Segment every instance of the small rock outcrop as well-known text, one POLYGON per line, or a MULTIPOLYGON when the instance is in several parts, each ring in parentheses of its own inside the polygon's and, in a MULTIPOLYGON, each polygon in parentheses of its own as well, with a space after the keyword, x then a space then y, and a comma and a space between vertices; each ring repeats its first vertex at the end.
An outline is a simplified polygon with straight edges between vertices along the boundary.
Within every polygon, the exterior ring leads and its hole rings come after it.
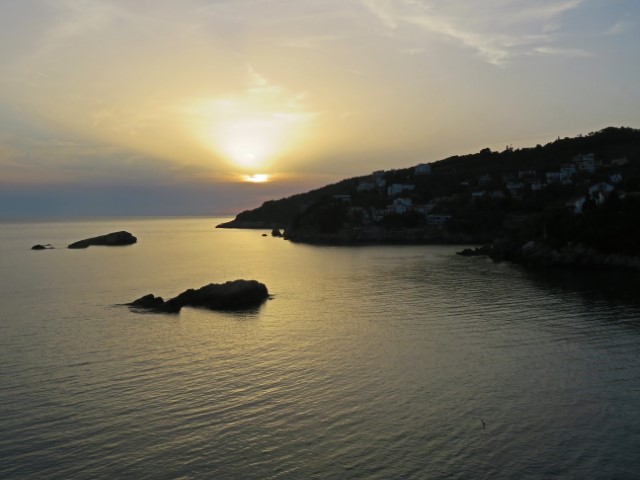
POLYGON ((37 244, 32 247, 31 250, 42 250, 53 249, 54 247, 49 244, 41 245, 43 244, 37 244))
POLYGON ((279 228, 273 228, 271 232, 271 235, 274 237, 283 237, 283 233, 281 232, 279 228))
POLYGON ((122 246, 134 244, 137 242, 137 238, 130 233, 125 231, 119 231, 100 236, 95 237, 78 241, 68 245, 68 249, 80 249, 87 248, 90 246, 122 246))
POLYGON ((240 279, 219 284, 210 284, 197 289, 189 289, 165 302, 162 297, 157 297, 152 294, 146 295, 126 305, 131 308, 166 313, 178 313, 183 306, 200 307, 215 310, 244 309, 258 306, 269 298, 269 292, 265 285, 255 280, 246 280, 240 279))
POLYGON ((489 256, 491 252, 491 245, 483 245, 485 246, 477 247, 474 249, 470 248, 466 248, 460 251, 456 252, 457 255, 468 257, 475 256, 489 256))

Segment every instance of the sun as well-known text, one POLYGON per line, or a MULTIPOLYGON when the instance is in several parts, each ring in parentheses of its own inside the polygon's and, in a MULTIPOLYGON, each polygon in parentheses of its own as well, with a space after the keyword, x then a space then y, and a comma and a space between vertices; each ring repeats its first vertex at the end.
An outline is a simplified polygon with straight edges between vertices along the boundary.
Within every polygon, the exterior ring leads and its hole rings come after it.
POLYGON ((266 174, 255 174, 251 175, 243 175, 242 178, 245 182, 256 183, 265 183, 269 181, 270 179, 270 175, 266 174))

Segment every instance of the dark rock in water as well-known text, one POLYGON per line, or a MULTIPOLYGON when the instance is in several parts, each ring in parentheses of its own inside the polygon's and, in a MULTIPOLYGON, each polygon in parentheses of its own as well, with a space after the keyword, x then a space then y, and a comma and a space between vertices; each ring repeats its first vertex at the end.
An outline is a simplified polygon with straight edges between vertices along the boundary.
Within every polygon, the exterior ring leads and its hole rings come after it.
POLYGON ((137 242, 137 238, 130 233, 125 231, 116 232, 79 241, 69 245, 68 248, 73 249, 79 249, 86 248, 93 245, 106 246, 121 246, 133 244, 137 242))
POLYGON ((262 237, 267 237, 268 236, 265 232, 264 234, 263 232, 262 237))
POLYGON ((175 297, 165 301, 160 297, 156 297, 150 293, 128 304, 132 308, 146 309, 157 312, 177 313, 185 306, 210 308, 214 310, 235 309, 240 309, 258 306, 269 298, 268 290, 265 285, 255 280, 244 280, 240 279, 220 284, 210 284, 197 289, 189 289, 175 297))
POLYGON ((475 249, 468 248, 461 250, 463 251, 456 252, 457 255, 470 257, 471 256, 489 256, 491 252, 491 246, 486 245, 484 246, 475 248, 475 249))
POLYGON ((54 247, 49 244, 41 245, 42 244, 39 244, 35 245, 30 249, 35 250, 40 250, 53 249, 54 247))
POLYGON ((271 234, 274 237, 282 237, 283 235, 279 228, 273 228, 271 234))
POLYGON ((162 297, 156 297, 152 294, 148 294, 127 305, 137 308, 152 309, 161 308, 165 303, 162 297))

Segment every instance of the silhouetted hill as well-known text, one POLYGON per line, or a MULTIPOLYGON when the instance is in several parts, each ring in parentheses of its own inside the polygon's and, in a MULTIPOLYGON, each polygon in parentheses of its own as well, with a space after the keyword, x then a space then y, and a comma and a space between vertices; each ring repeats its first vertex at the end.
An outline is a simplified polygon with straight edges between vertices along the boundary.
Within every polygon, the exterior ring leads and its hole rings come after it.
POLYGON ((590 183, 610 180, 609 175, 618 172, 624 176, 618 187, 640 191, 640 129, 608 127, 600 131, 569 138, 558 139, 545 145, 519 149, 506 148, 500 152, 483 149, 478 153, 454 156, 428 164, 431 171, 427 174, 417 174, 415 167, 391 170, 348 179, 314 190, 278 200, 268 201, 258 208, 242 212, 232 221, 218 226, 224 228, 285 228, 290 232, 302 226, 313 231, 313 224, 319 221, 325 226, 317 230, 340 231, 349 214, 360 209, 359 216, 369 216, 372 224, 409 228, 423 223, 416 216, 426 217, 430 212, 450 215, 448 232, 464 232, 461 238, 488 237, 499 233, 508 214, 524 215, 541 211, 548 204, 569 199, 585 192, 590 183), (562 166, 575 165, 577 156, 591 154, 597 168, 594 172, 577 168, 570 182, 549 180, 548 173, 559 172, 562 166), (406 210, 390 208, 398 197, 406 197, 411 201, 406 210), (395 184, 412 186, 411 191, 390 193, 389 187, 395 184), (332 221, 320 220, 331 217, 332 221))

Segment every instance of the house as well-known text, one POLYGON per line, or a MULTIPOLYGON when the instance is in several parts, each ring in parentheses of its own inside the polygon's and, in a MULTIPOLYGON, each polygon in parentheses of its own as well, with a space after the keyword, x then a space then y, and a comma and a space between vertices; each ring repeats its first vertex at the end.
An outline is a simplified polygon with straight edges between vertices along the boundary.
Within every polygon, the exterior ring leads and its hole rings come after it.
POLYGON ((348 194, 343 195, 338 194, 334 195, 333 196, 334 199, 343 203, 351 203, 351 195, 346 195, 348 194))
POLYGON ((604 182, 600 182, 593 185, 589 188, 589 194, 595 201, 598 205, 602 204, 609 195, 615 188, 613 185, 604 182))
POLYGON ((572 184, 572 179, 576 172, 575 164, 563 164, 560 169, 561 179, 562 184, 572 184))
POLYGON ((594 173, 596 169, 595 156, 592 152, 588 154, 584 154, 578 155, 574 157, 573 161, 576 166, 577 170, 581 171, 585 171, 590 173, 594 173))
POLYGON ((416 176, 423 175, 427 175, 431 174, 432 170, 431 168, 431 164, 420 164, 415 167, 415 171, 414 172, 416 176))
POLYGON ((435 207, 437 205, 433 204, 423 204, 419 205, 415 205, 412 210, 417 213, 421 214, 426 217, 435 207))
POLYGON ((585 196, 581 196, 570 200, 565 204, 569 207, 572 208, 574 213, 577 214, 582 213, 583 208, 585 201, 586 203, 586 198, 585 196))
POLYGON ((392 208, 393 213, 398 214, 404 214, 410 211, 412 206, 412 201, 410 198, 402 197, 401 198, 397 198, 393 201, 392 208))
POLYGON ((483 174, 485 175, 481 175, 478 179, 478 184, 479 186, 483 186, 488 184, 492 182, 492 178, 490 174, 483 174))
POLYGON ((622 182, 623 178, 621 174, 619 173, 615 173, 611 175, 610 176, 609 178, 611 182, 617 184, 622 182))
POLYGON ((506 183, 506 187, 512 195, 521 195, 524 189, 524 183, 520 182, 517 182, 511 181, 506 183))
POLYGON ((377 184, 372 181, 360 181, 355 189, 359 192, 372 191, 376 189, 376 185, 377 184))
POLYGON ((415 189, 415 185, 409 184, 393 184, 389 186, 387 190, 388 196, 394 196, 399 194, 405 191, 410 191, 415 189))
POLYGON ((529 188, 533 191, 538 191, 543 189, 544 188, 544 184, 538 179, 533 179, 528 182, 529 188))
POLYGON ((531 178, 536 176, 536 170, 523 170, 518 172, 518 178, 522 179, 525 178, 531 178))
POLYGON ((386 186, 386 181, 385 172, 383 171, 374 171, 371 176, 373 180, 377 187, 382 188, 386 186))
POLYGON ((549 184, 558 183, 562 183, 562 176, 561 172, 546 172, 546 177, 548 185, 549 184))
POLYGON ((484 190, 480 191, 475 191, 471 192, 472 199, 473 198, 482 198, 487 195, 485 194, 488 193, 484 190))
POLYGON ((432 226, 436 226, 445 224, 445 223, 451 219, 451 215, 441 214, 431 214, 426 217, 427 221, 427 225, 432 226))
POLYGON ((614 166, 621 166, 628 165, 629 163, 628 157, 624 156, 622 157, 621 157, 614 159, 611 160, 611 165, 614 166))

